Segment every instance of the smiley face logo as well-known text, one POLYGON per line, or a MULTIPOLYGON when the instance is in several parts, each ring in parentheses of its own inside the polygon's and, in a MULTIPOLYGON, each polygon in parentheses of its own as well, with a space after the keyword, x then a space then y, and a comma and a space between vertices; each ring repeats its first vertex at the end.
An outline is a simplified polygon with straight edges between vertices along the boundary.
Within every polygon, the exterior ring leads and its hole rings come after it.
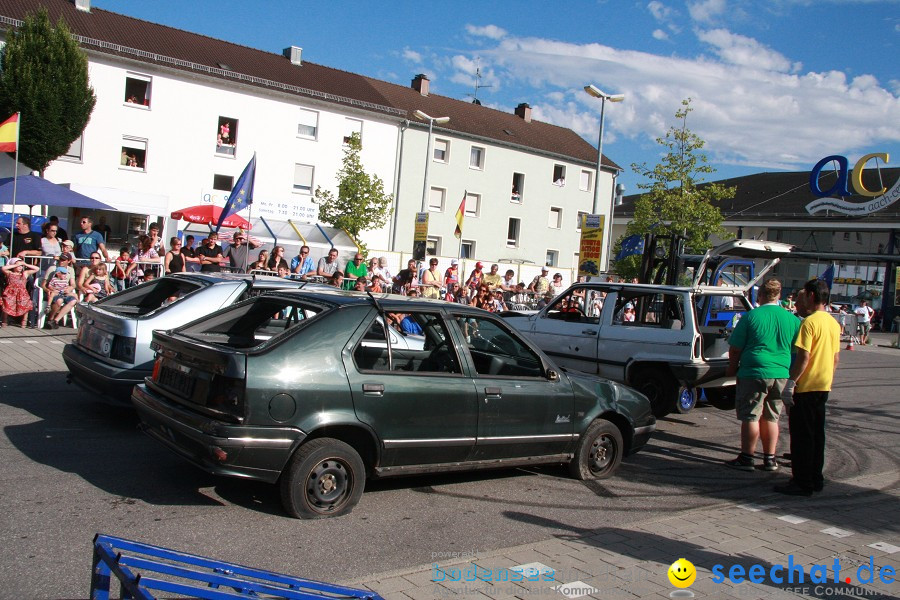
POLYGON ((672 585, 678 588, 686 588, 692 585, 696 578, 696 570, 693 564, 684 558, 680 558, 669 567, 667 574, 672 585))

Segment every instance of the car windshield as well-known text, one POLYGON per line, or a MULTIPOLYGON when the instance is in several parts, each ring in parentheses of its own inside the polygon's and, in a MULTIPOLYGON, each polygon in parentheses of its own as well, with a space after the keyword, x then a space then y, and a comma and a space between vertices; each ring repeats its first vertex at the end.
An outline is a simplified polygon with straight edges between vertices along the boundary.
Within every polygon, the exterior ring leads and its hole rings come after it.
POLYGON ((260 345, 307 322, 327 309, 324 305, 272 296, 258 296, 252 300, 238 304, 188 325, 178 331, 182 334, 211 343, 237 348, 247 348, 260 345))
POLYGON ((96 306, 118 313, 138 316, 142 316, 169 305, 204 287, 207 284, 180 278, 165 277, 155 279, 112 295, 96 302, 96 306))

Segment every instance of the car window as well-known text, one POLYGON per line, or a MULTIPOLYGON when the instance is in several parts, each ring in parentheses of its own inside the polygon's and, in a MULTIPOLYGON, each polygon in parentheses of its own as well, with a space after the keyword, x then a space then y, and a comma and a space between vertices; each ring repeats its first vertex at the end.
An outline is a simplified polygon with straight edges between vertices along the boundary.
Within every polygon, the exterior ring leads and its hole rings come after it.
POLYGON ((685 324, 684 302, 681 294, 652 292, 652 290, 643 290, 639 291, 623 290, 618 295, 612 325, 625 326, 650 327, 678 330, 683 329, 685 324))
POLYGON ((552 301, 545 314, 548 318, 573 322, 597 324, 601 313, 605 292, 583 287, 576 287, 552 301))
POLYGON ((478 316, 460 316, 455 317, 460 329, 465 337, 466 344, 477 373, 481 375, 519 377, 543 377, 542 363, 539 356, 516 335, 499 322, 489 318, 478 316))
POLYGON ((109 296, 97 302, 96 305, 118 313, 141 316, 173 303, 206 286, 197 282, 175 277, 162 277, 141 284, 109 296))
POLYGON ((462 372, 459 359, 448 332, 446 324, 438 314, 415 311, 405 313, 388 313, 387 318, 390 323, 390 347, 386 338, 387 333, 383 319, 379 316, 373 319, 355 348, 353 354, 354 362, 360 371, 457 374, 462 372))
POLYGON ((270 296, 259 296, 253 300, 235 305, 182 328, 179 332, 192 337, 200 338, 211 343, 223 344, 232 347, 252 347, 265 342, 314 318, 324 310, 322 306, 270 296))

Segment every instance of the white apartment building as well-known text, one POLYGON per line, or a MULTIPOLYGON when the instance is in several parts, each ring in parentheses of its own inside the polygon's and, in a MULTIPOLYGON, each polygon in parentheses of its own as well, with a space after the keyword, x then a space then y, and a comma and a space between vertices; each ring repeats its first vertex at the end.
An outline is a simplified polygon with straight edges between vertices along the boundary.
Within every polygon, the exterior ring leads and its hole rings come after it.
MULTIPOLYGON (((319 215, 312 196, 317 186, 335 191, 346 136, 359 131, 363 141, 362 161, 367 172, 379 176, 395 198, 394 213, 385 227, 362 234, 370 250, 410 254, 412 249, 415 214, 422 209, 426 154, 430 162, 424 208, 429 214, 429 253, 447 256, 463 255, 487 261, 530 262, 568 268, 576 265, 578 214, 591 211, 596 175, 596 149, 570 130, 532 120, 526 103, 510 113, 428 93, 428 79, 419 75, 406 87, 302 61, 299 47, 273 54, 92 8, 83 0, 0 0, 0 35, 42 5, 55 23, 62 16, 88 54, 90 79, 98 102, 82 138, 47 170, 45 177, 117 208, 104 216, 115 232, 128 236, 156 220, 164 225, 168 237, 186 225, 168 218, 174 210, 204 204, 224 205, 232 185, 255 152, 257 167, 254 202, 250 210, 253 234, 269 241, 268 227, 275 231, 280 244, 301 245, 295 227, 329 245, 316 226, 319 215), (449 123, 435 125, 431 152, 427 151, 428 123, 415 118, 417 109, 435 117, 450 116, 449 123), (467 201, 461 246, 454 234, 455 214, 465 193, 467 201)), ((618 167, 605 157, 600 177, 600 213, 608 215, 618 167)), ((76 210, 56 212, 71 221, 81 215, 76 210)), ((5 161, 0 175, 11 176, 11 161, 5 161)))

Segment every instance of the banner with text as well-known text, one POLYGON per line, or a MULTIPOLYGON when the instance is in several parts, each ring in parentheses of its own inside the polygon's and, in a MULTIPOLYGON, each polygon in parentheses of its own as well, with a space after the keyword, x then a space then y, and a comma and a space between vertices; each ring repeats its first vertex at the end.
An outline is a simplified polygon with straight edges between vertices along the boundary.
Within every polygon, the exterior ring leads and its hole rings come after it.
POLYGON ((605 216, 594 214, 582 215, 581 225, 581 236, 579 250, 578 276, 598 276, 600 267, 603 244, 605 216))
POLYGON ((429 214, 425 212, 416 213, 413 249, 413 258, 418 261, 424 260, 426 255, 426 250, 428 231, 428 220, 429 214))

